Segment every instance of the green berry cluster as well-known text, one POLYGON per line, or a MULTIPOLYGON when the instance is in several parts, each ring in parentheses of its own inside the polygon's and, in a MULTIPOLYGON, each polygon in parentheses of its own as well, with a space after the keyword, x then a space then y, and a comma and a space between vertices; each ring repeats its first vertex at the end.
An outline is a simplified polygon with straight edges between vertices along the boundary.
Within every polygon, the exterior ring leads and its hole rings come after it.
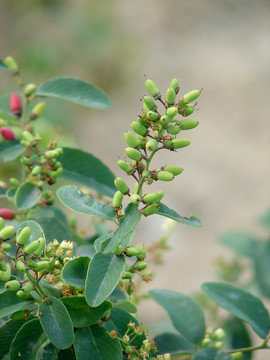
POLYGON ((126 174, 132 176, 136 181, 132 192, 124 180, 120 177, 116 177, 114 182, 117 189, 113 199, 112 206, 119 215, 122 207, 123 196, 128 194, 130 203, 143 206, 140 210, 144 216, 149 216, 157 212, 159 208, 159 203, 162 199, 164 195, 163 191, 143 194, 143 184, 151 184, 155 181, 172 181, 174 177, 182 173, 183 169, 179 166, 170 166, 164 165, 157 169, 150 169, 150 163, 155 153, 161 150, 166 150, 173 151, 187 146, 191 143, 187 138, 181 137, 177 138, 178 133, 195 128, 198 124, 198 121, 194 119, 178 119, 177 116, 186 117, 192 114, 194 110, 194 106, 193 102, 200 96, 200 90, 194 90, 184 95, 181 99, 177 100, 176 97, 179 91, 179 83, 177 79, 172 80, 166 94, 165 100, 163 100, 159 90, 155 83, 148 78, 145 83, 146 88, 151 96, 143 96, 143 109, 142 114, 138 116, 137 121, 131 122, 131 128, 134 132, 128 131, 124 135, 128 147, 124 150, 130 161, 119 160, 117 164, 126 174), (163 106, 163 111, 159 111, 157 101, 163 106))

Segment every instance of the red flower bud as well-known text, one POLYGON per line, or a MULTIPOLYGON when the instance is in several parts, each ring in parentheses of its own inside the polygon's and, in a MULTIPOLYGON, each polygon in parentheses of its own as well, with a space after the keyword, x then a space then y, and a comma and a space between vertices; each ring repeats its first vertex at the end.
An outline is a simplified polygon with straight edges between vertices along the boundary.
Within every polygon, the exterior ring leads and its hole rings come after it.
POLYGON ((13 219, 15 215, 13 211, 7 208, 1 208, 0 211, 0 217, 1 217, 6 220, 11 220, 13 219))
POLYGON ((18 94, 16 93, 12 93, 10 96, 10 109, 15 115, 19 117, 21 114, 22 107, 21 102, 21 100, 18 94))
POLYGON ((2 136, 5 140, 12 141, 15 139, 15 136, 13 132, 10 128, 6 127, 2 127, 0 130, 0 132, 2 136))

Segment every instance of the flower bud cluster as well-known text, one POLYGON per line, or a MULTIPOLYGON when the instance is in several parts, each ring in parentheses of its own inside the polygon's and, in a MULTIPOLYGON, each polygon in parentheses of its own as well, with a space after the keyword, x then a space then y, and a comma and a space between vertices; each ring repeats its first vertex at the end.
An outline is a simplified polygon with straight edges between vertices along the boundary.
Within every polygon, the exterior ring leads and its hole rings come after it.
POLYGON ((224 339, 225 335, 225 333, 223 329, 221 328, 214 330, 212 328, 208 328, 206 332, 206 334, 203 340, 201 341, 200 346, 201 347, 210 347, 220 350, 223 348, 224 344, 222 340, 224 339))
POLYGON ((176 117, 179 116, 186 117, 192 114, 194 110, 194 102, 200 94, 200 90, 194 90, 186 94, 179 100, 176 99, 179 89, 179 83, 177 79, 173 79, 167 92, 165 100, 163 100, 160 92, 153 80, 147 79, 145 83, 146 88, 151 96, 143 96, 143 109, 142 114, 138 116, 137 121, 131 122, 131 128, 133 132, 129 131, 124 134, 125 139, 128 146, 125 151, 129 161, 120 160, 117 162, 120 168, 128 175, 133 177, 136 181, 132 191, 122 178, 116 177, 114 183, 117 189, 113 199, 112 206, 117 213, 121 210, 123 198, 125 195, 129 196, 129 202, 137 205, 142 204, 141 212, 146 216, 152 215, 158 211, 160 202, 164 195, 163 191, 143 194, 143 184, 151 184, 155 181, 172 181, 174 177, 182 173, 183 169, 179 166, 170 166, 164 165, 159 168, 154 169, 150 169, 150 163, 154 155, 157 151, 164 150, 174 151, 189 145, 190 141, 184 137, 177 138, 178 133, 195 128, 198 124, 198 121, 194 119, 185 119, 181 120, 176 117), (163 111, 159 111, 157 102, 161 103, 163 107, 163 111))

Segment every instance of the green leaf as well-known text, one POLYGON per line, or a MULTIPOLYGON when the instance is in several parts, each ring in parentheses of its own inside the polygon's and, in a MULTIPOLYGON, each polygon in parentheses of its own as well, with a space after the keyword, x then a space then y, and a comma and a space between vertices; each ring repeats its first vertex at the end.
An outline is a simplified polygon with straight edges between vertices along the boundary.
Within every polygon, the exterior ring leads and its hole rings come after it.
POLYGON ((39 188, 37 188, 35 184, 28 182, 26 182, 18 187, 15 198, 16 205, 19 210, 24 210, 29 209, 37 204, 42 194, 42 193, 39 188))
POLYGON ((11 344, 16 334, 21 327, 26 322, 23 320, 17 321, 10 319, 2 324, 0 327, 0 337, 1 341, 0 352, 0 359, 2 359, 5 355, 9 353, 11 344))
MULTIPOLYGON (((230 348, 234 349, 247 348, 253 345, 252 344, 251 338, 247 329, 243 321, 235 317, 232 318, 228 319, 222 327, 224 330, 226 334, 226 338, 230 347, 230 348)), ((252 353, 250 352, 246 352, 243 357, 242 360, 250 360, 252 357, 252 353)))
POLYGON ((182 223, 188 225, 195 227, 200 227, 202 226, 201 222, 195 215, 191 215, 190 218, 180 216, 180 215, 173 210, 167 207, 165 204, 161 203, 158 211, 157 214, 160 215, 170 218, 174 220, 182 223))
POLYGON ((102 247, 103 243, 107 243, 110 239, 113 236, 114 232, 111 232, 107 233, 99 237, 95 240, 94 246, 97 252, 101 250, 101 245, 102 247))
POLYGON ((141 217, 141 212, 138 211, 138 209, 137 205, 131 204, 127 207, 127 208, 125 212, 125 216, 122 220, 119 227, 109 241, 104 244, 105 245, 101 247, 103 253, 108 253, 112 251, 117 248, 117 247, 123 243, 125 243, 125 247, 126 246, 126 242, 129 242, 134 234, 134 229, 136 225, 139 221, 141 217))
POLYGON ((0 318, 2 318, 24 308, 28 308, 29 306, 34 304, 34 302, 30 300, 22 299, 18 298, 16 294, 16 293, 10 291, 6 291, 0 294, 0 318))
POLYGON ((161 354, 170 353, 171 355, 180 354, 184 354, 193 353, 195 349, 195 345, 187 340, 182 336, 178 334, 166 332, 161 334, 160 334, 155 337, 154 340, 156 342, 157 346, 158 353, 161 354))
POLYGON ((115 218, 115 211, 109 206, 104 205, 101 203, 93 199, 89 196, 80 191, 77 186, 71 185, 65 185, 57 190, 57 195, 60 201, 66 206, 72 210, 79 213, 96 216, 109 220, 113 221, 115 218))
POLYGON ((215 360, 216 354, 217 354, 217 350, 213 348, 200 348, 192 359, 193 360, 215 360))
POLYGON ((6 66, 2 60, 0 60, 0 69, 1 69, 5 70, 10 71, 7 66, 6 66))
POLYGON ((44 234, 42 229, 40 225, 35 221, 31 220, 26 220, 28 221, 22 221, 24 222, 20 223, 17 229, 16 236, 18 236, 21 231, 26 227, 29 226, 31 229, 31 234, 29 239, 27 243, 29 244, 30 243, 34 241, 39 239, 40 237, 44 237, 44 234))
POLYGON ((16 195, 17 187, 12 187, 8 189, 6 193, 7 198, 12 201, 14 200, 16 195))
MULTIPOLYGON (((136 318, 127 312, 126 310, 118 308, 113 308, 111 312, 111 316, 109 321, 108 321, 104 324, 107 331, 115 330, 117 333, 119 337, 123 337, 129 328, 127 326, 130 322, 135 323, 135 326, 140 326, 140 325, 136 318)), ((142 335, 138 335, 136 338, 131 341, 131 345, 140 348, 142 345, 143 340, 147 339, 144 333, 142 335)))
POLYGON ((123 359, 122 350, 121 346, 118 340, 110 337, 107 333, 105 329, 97 325, 94 325, 89 328, 86 327, 77 329, 75 336, 74 346, 77 360, 119 360, 123 359))
POLYGON ((46 279, 41 279, 39 282, 39 284, 42 288, 43 292, 48 296, 50 297, 51 296, 58 298, 59 298, 63 295, 61 293, 56 286, 55 286, 46 279))
POLYGON ((89 257, 81 257, 68 261, 65 265, 62 271, 62 278, 70 285, 75 286, 80 288, 84 288, 85 286, 85 281, 87 273, 88 267, 90 261, 89 257))
POLYGON ((249 323, 253 329, 261 338, 265 339, 269 331, 270 325, 270 320, 268 312, 259 298, 245 291, 228 284, 216 282, 209 282, 202 284, 202 290, 206 293, 219 305, 241 319, 249 323))
POLYGON ((47 339, 46 335, 45 335, 38 319, 33 319, 24 324, 18 332, 15 337, 12 343, 10 353, 10 360, 35 360, 37 354, 39 350, 42 345, 47 339))
POLYGON ((98 109, 107 109, 111 107, 111 103, 109 99, 105 93, 100 89, 91 84, 84 81, 72 78, 66 77, 59 77, 50 80, 46 82, 39 86, 35 92, 35 96, 50 97, 57 98, 72 102, 88 107, 98 109))
POLYGON ((230 354, 223 351, 218 351, 218 352, 215 357, 215 360, 233 360, 233 359, 230 354))
POLYGON ((72 296, 70 297, 65 297, 61 299, 61 300, 66 307, 73 323, 73 326, 77 328, 84 327, 92 325, 96 323, 104 316, 105 312, 112 308, 112 303, 108 301, 104 301, 102 304, 97 307, 90 307, 86 302, 85 298, 82 296, 72 296))
POLYGON ((125 258, 123 255, 119 256, 112 254, 105 254, 98 252, 92 259, 89 265, 85 286, 85 294, 87 303, 91 306, 95 307, 101 304, 111 294, 118 283, 124 270, 125 264, 125 258))
POLYGON ((150 294, 155 301, 165 309, 170 317, 173 324, 176 329, 181 332, 184 337, 193 343, 197 344, 203 339, 205 332, 205 322, 203 310, 199 304, 194 300, 190 297, 180 293, 174 291, 161 289, 154 290, 150 290, 150 294))
POLYGON ((257 248, 257 252, 253 255, 255 255, 255 260, 254 258, 255 264, 255 274, 256 282, 263 296, 270 297, 270 241, 267 241, 263 242, 259 242, 257 248))
POLYGON ((57 359, 57 354, 59 350, 51 343, 50 343, 42 349, 40 349, 37 357, 36 360, 53 360, 57 359))
POLYGON ((0 157, 4 160, 2 161, 6 162, 14 160, 21 155, 24 151, 24 147, 20 144, 19 140, 16 139, 12 141, 4 141, 0 142, 0 157))
POLYGON ((257 248, 257 244, 256 240, 253 235, 247 232, 234 230, 235 231, 229 231, 224 233, 220 236, 220 240, 222 244, 230 248, 236 252, 237 253, 243 255, 247 257, 252 258, 255 256, 257 248))
POLYGON ((118 302, 115 306, 116 308, 120 308, 125 310, 129 312, 130 313, 136 313, 137 311, 137 310, 136 306, 129 301, 127 300, 122 301, 118 302))
POLYGON ((58 355, 57 360, 76 360, 74 352, 73 346, 66 349, 62 350, 61 349, 58 353, 58 355))
POLYGON ((67 180, 79 183, 93 189, 98 192, 104 195, 109 197, 113 197, 116 190, 114 184, 114 180, 115 176, 111 171, 102 161, 91 154, 78 149, 68 148, 63 148, 64 152, 62 156, 58 159, 62 164, 64 170, 61 177, 67 180))
POLYGON ((39 307, 39 315, 40 321, 45 333, 53 344, 60 349, 64 349, 70 347, 72 344, 74 339, 73 326, 68 312, 66 308, 61 301, 55 298, 50 297, 47 302, 43 301, 39 307))

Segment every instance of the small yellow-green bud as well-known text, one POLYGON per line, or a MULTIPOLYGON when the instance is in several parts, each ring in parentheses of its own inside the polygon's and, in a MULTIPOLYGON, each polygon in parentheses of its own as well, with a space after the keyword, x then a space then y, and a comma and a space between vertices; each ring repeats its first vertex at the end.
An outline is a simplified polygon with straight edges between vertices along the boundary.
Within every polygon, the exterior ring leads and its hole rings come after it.
POLYGON ((166 100, 169 105, 173 105, 175 102, 176 94, 174 89, 172 88, 168 88, 167 91, 166 96, 166 100))
POLYGON ((159 90, 155 83, 152 80, 148 79, 145 81, 145 85, 147 90, 154 99, 156 100, 161 98, 161 95, 159 90))
POLYGON ((174 89, 176 93, 179 91, 179 83, 178 79, 174 78, 175 79, 172 79, 170 86, 170 88, 174 89))
POLYGON ((38 240, 40 241, 39 248, 38 246, 37 250, 36 250, 32 253, 36 255, 36 256, 40 256, 43 251, 44 251, 46 243, 46 241, 44 237, 40 237, 38 240))
POLYGON ((173 139, 172 142, 172 147, 173 149, 177 149, 185 147, 189 145, 190 144, 190 140, 184 138, 180 138, 178 139, 173 139))
POLYGON ((147 141, 146 145, 146 149, 149 151, 156 151, 158 147, 158 143, 157 140, 151 138, 147 141))
POLYGON ((129 188, 127 184, 126 184, 124 180, 119 177, 116 177, 114 181, 114 183, 116 187, 121 193, 125 195, 129 193, 129 188))
POLYGON ((166 166, 164 169, 164 170, 169 172, 173 174, 175 176, 181 174, 183 172, 183 168, 178 166, 166 166))
POLYGON ((120 168, 128 174, 129 174, 133 173, 132 166, 131 168, 130 164, 122 160, 118 160, 117 163, 120 168))
POLYGON ((21 285, 19 281, 15 280, 11 280, 11 281, 6 282, 5 287, 8 291, 18 291, 20 289, 21 285))
POLYGON ((7 267, 5 271, 1 271, 0 274, 0 278, 1 276, 0 280, 5 281, 3 282, 7 282, 10 279, 11 275, 11 268, 9 264, 7 263, 6 262, 6 267, 7 267))
POLYGON ((179 125, 169 125, 167 128, 167 133, 173 135, 175 135, 179 133, 181 129, 179 125))
POLYGON ((166 114, 172 118, 178 113, 178 108, 173 106, 168 108, 166 113, 168 113, 166 114))
POLYGON ((39 248, 40 242, 40 240, 36 240, 32 242, 24 248, 25 255, 26 254, 28 255, 34 253, 34 251, 35 251, 39 248))
POLYGON ((141 124, 137 122, 133 121, 131 124, 131 127, 133 131, 137 134, 142 135, 140 136, 144 136, 146 135, 148 131, 146 127, 141 124))
POLYGON ((58 169, 52 172, 52 176, 55 178, 59 177, 63 172, 65 170, 61 167, 58 168, 58 169))
POLYGON ((128 247, 125 251, 126 255, 129 256, 135 256, 139 254, 139 250, 137 248, 133 247, 128 247))
POLYGON ((197 125, 198 127, 199 122, 195 119, 183 119, 185 120, 181 120, 180 123, 181 130, 187 130, 195 128, 197 125))
POLYGON ((165 181, 172 181, 174 179, 174 175, 170 172, 166 171, 159 171, 157 175, 158 180, 165 181))
POLYGON ((18 66, 14 58, 10 56, 9 56, 5 58, 4 62, 5 64, 8 68, 8 69, 14 73, 17 73, 18 71, 18 66))
POLYGON ((155 204, 152 204, 146 207, 142 212, 144 216, 148 216, 154 214, 158 212, 159 206, 157 203, 153 203, 155 204))
POLYGON ((142 177, 147 178, 150 176, 150 172, 148 170, 144 170, 142 173, 142 177))
POLYGON ((139 150, 129 147, 125 149, 125 152, 127 156, 131 159, 136 161, 140 161, 142 159, 142 155, 139 150))
POLYGON ((10 180, 9 180, 11 185, 15 187, 18 187, 20 183, 18 179, 14 178, 10 178, 10 180))
POLYGON ((27 242, 29 239, 31 235, 31 229, 28 225, 21 230, 16 239, 16 242, 17 246, 24 246, 27 242))
POLYGON ((243 357, 243 353, 241 352, 235 352, 230 354, 233 359, 234 360, 241 360, 243 357))
POLYGON ((222 349, 224 345, 222 341, 218 341, 214 344, 214 348, 218 350, 221 350, 222 349))
POLYGON ((159 192, 151 193, 144 195, 143 199, 142 199, 144 204, 157 203, 163 198, 164 194, 164 192, 162 191, 157 191, 159 192))
POLYGON ((38 176, 42 171, 42 167, 38 165, 37 165, 32 169, 31 174, 31 175, 36 176, 38 176))
POLYGON ((151 121, 155 121, 159 119, 159 114, 156 112, 152 111, 148 111, 147 114, 147 118, 151 121))
POLYGON ((21 158, 21 162, 23 165, 27 165, 26 166, 31 164, 31 160, 29 159, 30 158, 25 157, 21 158))
POLYGON ((157 107, 155 103, 152 98, 148 96, 144 96, 143 101, 145 105, 146 105, 149 110, 151 110, 155 111, 157 107))
POLYGON ((200 345, 202 347, 206 347, 211 343, 211 339, 209 337, 205 337, 207 338, 204 338, 200 345))
MULTIPOLYGON (((138 116, 137 119, 138 123, 139 123, 145 127, 147 128, 151 125, 147 122, 148 121, 140 116, 138 116)), ((148 108, 146 112, 145 110, 146 114, 149 110, 148 108)))
POLYGON ((138 142, 135 136, 129 131, 127 132, 125 132, 124 135, 126 141, 128 145, 129 146, 133 148, 137 147, 138 146, 138 142))
POLYGON ((45 109, 46 104, 45 102, 41 102, 37 104, 33 109, 30 116, 31 120, 34 120, 42 115, 45 109))
POLYGON ((137 269, 140 271, 145 270, 147 268, 148 264, 145 262, 141 262, 137 264, 137 269))
POLYGON ((225 337, 225 333, 223 329, 221 328, 219 328, 215 330, 212 336, 212 339, 215 340, 221 340, 225 337))
POLYGON ((31 143, 34 139, 34 137, 29 131, 25 130, 24 132, 23 130, 23 136, 25 139, 27 141, 31 143))
POLYGON ((125 347, 125 353, 129 355, 133 353, 133 349, 132 346, 129 345, 125 347))
POLYGON ((139 204, 141 200, 141 196, 137 194, 134 194, 130 196, 130 201, 128 202, 135 204, 139 204))
POLYGON ((0 232, 0 239, 5 240, 9 239, 9 238, 14 234, 15 230, 14 226, 13 226, 9 225, 11 226, 7 226, 3 228, 0 232))
POLYGON ((200 91, 198 90, 195 90, 191 91, 184 95, 183 98, 186 103, 189 103, 197 99, 200 95, 200 91))
POLYGON ((133 274, 131 272, 125 271, 123 274, 123 279, 132 279, 133 278, 133 274))
POLYGON ((32 95, 36 90, 36 85, 31 83, 29 84, 27 84, 24 90, 25 95, 28 97, 32 95))
POLYGON ((25 266, 24 262, 20 261, 17 261, 16 264, 16 269, 21 272, 25 272, 26 268, 26 264, 25 266))
POLYGON ((114 195, 112 203, 112 207, 116 210, 119 210, 120 209, 122 204, 123 196, 122 192, 118 191, 114 194, 114 195))
POLYGON ((59 155, 58 151, 54 150, 49 150, 45 152, 45 154, 46 158, 51 159, 57 158, 59 155))

